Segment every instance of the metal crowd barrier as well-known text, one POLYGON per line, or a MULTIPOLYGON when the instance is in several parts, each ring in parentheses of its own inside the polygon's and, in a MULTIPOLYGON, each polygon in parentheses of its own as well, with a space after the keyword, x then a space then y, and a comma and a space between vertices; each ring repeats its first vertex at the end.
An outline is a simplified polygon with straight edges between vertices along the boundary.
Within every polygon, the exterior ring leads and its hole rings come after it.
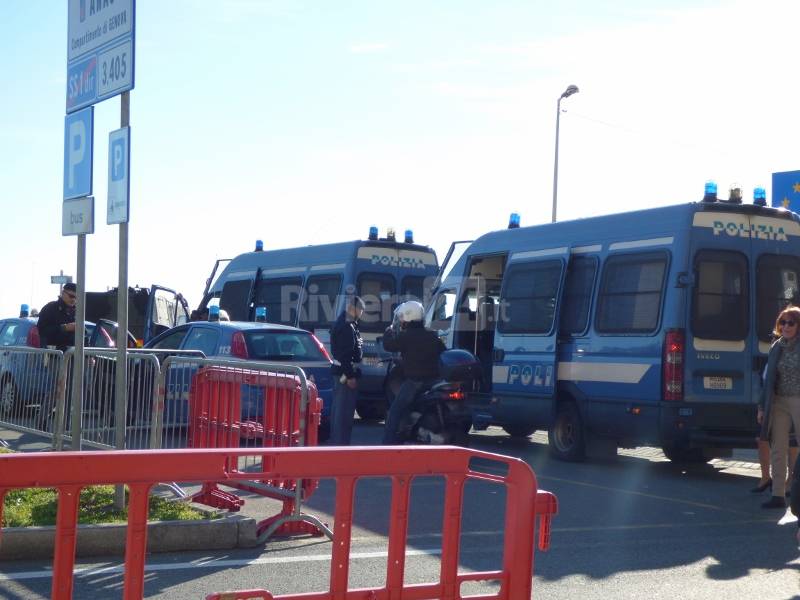
MULTIPOLYGON (((322 402, 317 395, 316 386, 307 380, 302 369, 298 367, 254 361, 203 359, 173 356, 165 359, 160 372, 158 397, 153 414, 151 448, 157 448, 159 443, 171 448, 299 447, 317 445, 322 402)), ((301 533, 332 536, 330 530, 316 517, 302 512, 303 503, 314 491, 318 484, 317 480, 296 480, 291 478, 261 479, 255 477, 249 482, 223 482, 207 483, 191 497, 193 501, 237 512, 244 503, 238 495, 222 490, 220 485, 273 498, 282 502, 282 511, 258 524, 259 541, 264 541, 274 534, 287 535, 301 533)), ((259 472, 263 469, 255 457, 245 456, 237 467, 244 472, 259 472)))
POLYGON ((151 352, 129 351, 127 355, 127 401, 124 419, 117 421, 115 408, 117 355, 115 350, 91 348, 84 349, 83 397, 79 408, 80 420, 73 424, 72 388, 71 384, 74 349, 70 348, 65 354, 63 375, 66 385, 58 390, 60 394, 56 412, 56 422, 64 426, 56 428, 58 433, 63 432, 63 436, 57 435, 55 449, 62 450, 64 440, 74 449, 84 446, 101 449, 115 448, 116 427, 124 427, 125 449, 143 449, 150 447, 150 427, 160 365, 158 359, 151 352), (73 443, 73 439, 80 439, 80 446, 73 443))
POLYGON ((52 440, 56 434, 56 422, 52 417, 60 379, 64 364, 64 357, 62 351, 16 346, 0 346, 0 426, 17 431, 39 435, 52 440))
POLYGON ((0 455, 0 471, 3 475, 0 502, 8 490, 18 488, 57 487, 58 507, 51 599, 64 600, 72 598, 76 540, 77 504, 81 488, 91 485, 127 484, 130 489, 123 600, 143 599, 147 533, 148 494, 157 481, 249 481, 255 473, 237 468, 248 457, 261 467, 257 478, 336 479, 334 534, 328 592, 272 596, 266 589, 209 594, 207 600, 255 598, 282 600, 331 600, 349 598, 433 598, 451 600, 462 598, 462 585, 468 582, 498 582, 498 591, 477 596, 484 600, 518 600, 532 598, 535 528, 539 529, 538 548, 545 551, 549 546, 551 517, 557 513, 558 505, 554 494, 538 490, 536 478, 529 465, 518 459, 456 447, 307 448, 134 451, 0 455), (366 477, 386 477, 392 480, 387 564, 384 584, 376 588, 353 590, 348 585, 356 483, 366 477), (469 481, 489 482, 505 487, 506 497, 502 567, 493 571, 465 572, 458 570, 464 490, 469 481), (411 488, 414 478, 433 475, 445 478, 440 581, 421 584, 405 583, 405 568, 411 488))

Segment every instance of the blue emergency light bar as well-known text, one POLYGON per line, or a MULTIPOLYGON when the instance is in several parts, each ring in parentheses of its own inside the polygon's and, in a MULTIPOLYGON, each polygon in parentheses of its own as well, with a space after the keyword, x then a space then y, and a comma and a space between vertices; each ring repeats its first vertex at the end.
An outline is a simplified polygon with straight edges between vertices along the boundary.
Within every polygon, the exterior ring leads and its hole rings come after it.
POLYGON ((261 240, 256 240, 255 249, 256 252, 260 252, 263 251, 263 241, 261 240))
POLYGON ((209 314, 208 321, 219 321, 220 315, 220 307, 217 305, 213 305, 209 307, 209 314))
POLYGON ((20 318, 24 318, 29 316, 29 305, 24 303, 21 305, 20 312, 20 318))
POLYGON ((262 306, 257 306, 255 310, 255 320, 258 322, 266 322, 267 318, 267 312, 266 307, 262 306))
POLYGON ((703 202, 717 202, 717 184, 713 181, 710 180, 705 183, 703 202))
POLYGON ((520 227, 520 215, 517 213, 511 213, 509 220, 508 228, 511 229, 520 227))
POLYGON ((369 229, 369 235, 368 239, 372 241, 374 241, 378 240, 378 233, 379 235, 378 227, 372 225, 369 229))
POLYGON ((758 206, 767 206, 766 193, 764 187, 755 187, 753 195, 754 200, 753 203, 758 206))
POLYGON ((413 231, 409 229, 405 231, 405 243, 412 244, 414 243, 413 235, 413 231))

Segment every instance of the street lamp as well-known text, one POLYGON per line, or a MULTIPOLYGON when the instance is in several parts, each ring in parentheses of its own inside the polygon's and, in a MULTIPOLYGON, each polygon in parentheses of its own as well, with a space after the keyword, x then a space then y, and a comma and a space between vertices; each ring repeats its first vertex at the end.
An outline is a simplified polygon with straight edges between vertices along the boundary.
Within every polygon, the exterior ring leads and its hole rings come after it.
POLYGON ((553 186, 552 223, 556 223, 557 207, 558 165, 559 143, 559 130, 561 107, 560 109, 561 100, 579 92, 579 88, 574 85, 569 85, 559 98, 557 104, 556 136, 555 143, 554 177, 553 186))

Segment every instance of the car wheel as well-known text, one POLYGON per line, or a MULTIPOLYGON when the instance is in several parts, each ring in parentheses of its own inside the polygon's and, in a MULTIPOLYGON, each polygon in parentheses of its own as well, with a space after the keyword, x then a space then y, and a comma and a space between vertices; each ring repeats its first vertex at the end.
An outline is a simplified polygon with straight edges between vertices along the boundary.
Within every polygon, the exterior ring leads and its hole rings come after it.
POLYGON ((548 432, 548 437, 550 452, 555 458, 567 461, 582 461, 585 457, 585 434, 581 417, 575 402, 562 402, 558 409, 556 419, 548 432))
POLYGON ((17 406, 19 401, 19 395, 16 387, 11 378, 7 377, 2 382, 0 385, 0 414, 6 415, 10 415, 17 406))
POLYGON ((504 425, 503 428, 511 437, 518 438, 526 438, 533 434, 536 430, 536 427, 526 425, 518 424, 508 425, 504 425))

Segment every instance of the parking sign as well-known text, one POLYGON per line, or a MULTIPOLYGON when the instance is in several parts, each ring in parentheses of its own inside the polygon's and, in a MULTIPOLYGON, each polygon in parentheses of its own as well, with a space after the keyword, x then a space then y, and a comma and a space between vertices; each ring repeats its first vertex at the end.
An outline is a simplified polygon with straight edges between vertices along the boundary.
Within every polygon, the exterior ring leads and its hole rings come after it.
POLYGON ((130 161, 130 126, 113 131, 109 135, 108 179, 107 224, 114 224, 127 223, 129 219, 129 191, 130 179, 129 175, 130 161))
POLYGON ((93 107, 65 116, 64 153, 64 173, 63 196, 64 200, 92 195, 93 135, 93 107))

